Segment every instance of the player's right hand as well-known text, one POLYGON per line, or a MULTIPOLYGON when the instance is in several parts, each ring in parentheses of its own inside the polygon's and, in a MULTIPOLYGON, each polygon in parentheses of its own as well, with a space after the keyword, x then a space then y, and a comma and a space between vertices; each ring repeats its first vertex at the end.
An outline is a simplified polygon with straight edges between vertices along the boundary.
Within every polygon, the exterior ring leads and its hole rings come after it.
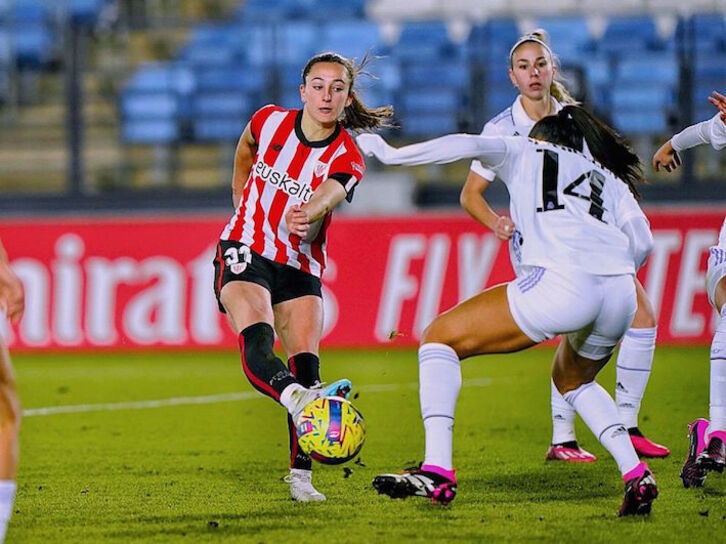
POLYGON ((501 240, 506 241, 510 239, 513 235, 515 230, 515 225, 511 218, 507 216, 500 216, 497 220, 494 228, 494 232, 497 237, 501 240))
POLYGON ((681 164, 681 160, 679 155, 673 148, 670 140, 669 140, 661 146, 653 156, 652 163, 653 168, 656 172, 660 171, 661 165, 667 172, 671 172, 677 169, 681 164))

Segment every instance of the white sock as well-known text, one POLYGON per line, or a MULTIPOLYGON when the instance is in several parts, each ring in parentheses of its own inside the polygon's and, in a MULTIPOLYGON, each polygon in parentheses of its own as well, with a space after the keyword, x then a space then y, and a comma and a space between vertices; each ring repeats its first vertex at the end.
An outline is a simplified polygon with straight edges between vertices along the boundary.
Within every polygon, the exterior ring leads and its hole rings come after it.
POLYGON ((292 383, 285 388, 280 395, 280 402, 288 411, 291 415, 294 414, 296 409, 298 400, 299 400, 298 396, 293 394, 298 391, 306 389, 303 386, 297 383, 292 383))
POLYGON ((617 463, 622 475, 624 475, 636 467, 640 462, 631 442, 627 431, 620 419, 616 405, 605 389, 595 382, 589 382, 572 391, 567 392, 564 397, 571 404, 600 442, 611 454, 617 463))
POLYGON ((641 403, 650 375, 656 341, 657 327, 652 328, 632 328, 627 331, 622 341, 618 355, 616 366, 616 391, 615 398, 618 411, 626 428, 638 427, 638 417, 641 403))
POLYGON ((553 431, 552 436, 552 444, 559 444, 572 441, 576 441, 575 427, 574 426, 576 412, 568 402, 563 397, 559 392, 552 379, 551 382, 551 403, 553 431))
POLYGON ((719 322, 717 326, 711 346, 710 359, 710 406, 709 417, 710 421, 709 432, 714 431, 726 431, 726 305, 723 305, 719 322))
POLYGON ((444 344, 434 343, 425 343, 418 350, 421 411, 425 429, 425 457, 424 464, 433 465, 449 470, 453 470, 452 457, 453 431, 455 407, 462 382, 460 364, 457 354, 452 348, 444 344))
POLYGON ((14 499, 17 487, 16 482, 12 480, 0 480, 0 543, 4 541, 5 535, 13 509, 14 499))

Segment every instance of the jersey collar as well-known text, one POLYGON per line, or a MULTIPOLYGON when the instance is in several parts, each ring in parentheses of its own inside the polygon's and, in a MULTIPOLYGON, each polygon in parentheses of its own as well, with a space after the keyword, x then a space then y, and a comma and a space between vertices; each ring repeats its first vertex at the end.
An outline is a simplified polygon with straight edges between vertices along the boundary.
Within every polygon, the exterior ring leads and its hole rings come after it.
MULTIPOLYGON (((535 120, 534 120, 528 116, 521 103, 521 94, 515 100, 512 106, 512 115, 515 126, 523 128, 530 128, 535 125, 535 120)), ((559 112, 563 106, 552 96, 551 99, 555 112, 559 112)))
POLYGON ((323 140, 313 141, 309 141, 304 134, 302 127, 302 119, 303 111, 302 109, 297 112, 295 123, 295 132, 297 137, 304 145, 315 148, 322 148, 331 144, 339 136, 341 128, 340 123, 337 123, 335 128, 332 134, 323 140))

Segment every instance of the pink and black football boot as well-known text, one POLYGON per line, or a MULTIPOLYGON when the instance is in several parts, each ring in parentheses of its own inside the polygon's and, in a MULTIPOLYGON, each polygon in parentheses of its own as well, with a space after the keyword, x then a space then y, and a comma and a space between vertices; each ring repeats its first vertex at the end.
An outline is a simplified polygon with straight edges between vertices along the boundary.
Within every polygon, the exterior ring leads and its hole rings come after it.
POLYGON ((559 461, 585 463, 595 462, 597 459, 595 455, 579 447, 578 441, 563 442, 565 443, 554 444, 550 446, 546 453, 545 461, 559 461))
POLYGON ((618 511, 618 516, 643 515, 648 515, 651 511, 652 503, 658 495, 658 492, 655 480, 646 463, 641 462, 632 470, 623 476, 626 485, 624 499, 618 511))
POLYGON ((644 436, 638 427, 632 427, 628 429, 631 442, 638 456, 642 458, 662 458, 666 457, 670 454, 670 450, 665 446, 656 443, 644 436))
POLYGON ((709 434, 709 440, 708 445, 702 453, 698 456, 697 465, 706 471, 714 471, 722 473, 726 465, 726 431, 714 431, 709 434))
POLYGON ((684 487, 703 487, 707 473, 706 469, 699 464, 699 456, 703 453, 706 448, 706 433, 709 423, 706 419, 700 418, 693 421, 688 427, 689 447, 688 454, 681 471, 680 476, 683 482, 684 487))
POLYGON ((457 488, 455 470, 447 470, 437 466, 423 464, 419 467, 412 467, 399 474, 382 474, 375 477, 372 484, 379 494, 384 494, 394 499, 404 499, 411 496, 417 496, 430 498, 434 504, 445 506, 455 499, 457 488))

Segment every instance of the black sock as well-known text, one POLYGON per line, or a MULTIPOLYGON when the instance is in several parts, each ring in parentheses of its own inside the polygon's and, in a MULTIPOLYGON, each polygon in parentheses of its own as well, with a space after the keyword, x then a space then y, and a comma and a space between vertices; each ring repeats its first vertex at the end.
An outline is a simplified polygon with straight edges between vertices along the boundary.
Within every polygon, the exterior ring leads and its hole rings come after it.
POLYGON ((292 373, 288 370, 280 359, 276 357, 273 350, 274 342, 274 332, 271 325, 261 322, 249 326, 240 333, 238 339, 240 348, 243 371, 254 388, 279 402, 280 395, 285 388, 296 381, 292 373))
MULTIPOLYGON (((295 355, 288 360, 288 365, 290 370, 296 378, 298 382, 305 387, 311 387, 320 383, 320 362, 318 356, 311 353, 304 352, 295 355)), ((288 414, 288 424, 290 451, 290 464, 291 468, 296 469, 311 470, 312 466, 312 459, 302 451, 298 446, 296 430, 291 418, 288 414)))

